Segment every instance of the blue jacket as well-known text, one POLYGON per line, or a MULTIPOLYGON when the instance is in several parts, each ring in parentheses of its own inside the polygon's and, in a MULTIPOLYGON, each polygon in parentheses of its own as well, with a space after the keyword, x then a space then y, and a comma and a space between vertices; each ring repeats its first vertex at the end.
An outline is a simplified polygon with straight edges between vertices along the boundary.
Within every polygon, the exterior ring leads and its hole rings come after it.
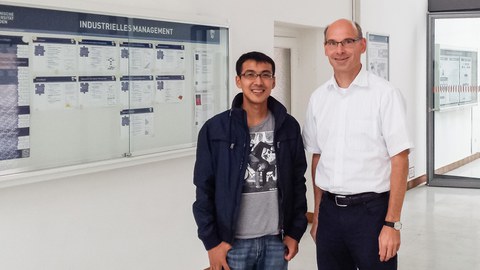
MULTIPOLYGON (((201 129, 198 136, 197 151, 193 180, 196 187, 196 200, 193 205, 193 212, 198 228, 198 235, 207 250, 216 246, 223 241, 232 244, 234 239, 243 184, 250 151, 250 137, 247 122, 246 113, 242 108, 243 94, 239 93, 233 100, 232 108, 209 119, 201 129)), ((268 107, 275 119, 274 141, 277 166, 277 184, 279 195, 280 225, 282 233, 299 241, 306 229, 307 225, 306 213, 307 209, 305 194, 306 190, 304 174, 307 166, 302 138, 299 124, 291 115, 287 114, 286 109, 283 105, 272 97, 268 98, 268 107)))

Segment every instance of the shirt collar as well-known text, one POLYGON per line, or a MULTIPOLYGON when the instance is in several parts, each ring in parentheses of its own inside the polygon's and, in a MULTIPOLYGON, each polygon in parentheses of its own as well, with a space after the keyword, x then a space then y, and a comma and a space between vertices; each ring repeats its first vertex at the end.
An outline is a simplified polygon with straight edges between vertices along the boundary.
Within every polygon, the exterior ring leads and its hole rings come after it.
MULTIPOLYGON (((368 72, 363 69, 363 66, 362 68, 355 78, 351 84, 347 89, 354 87, 365 88, 363 89, 368 88, 368 72)), ((340 88, 337 83, 334 77, 334 74, 327 83, 328 89, 337 90, 341 89, 340 88)))

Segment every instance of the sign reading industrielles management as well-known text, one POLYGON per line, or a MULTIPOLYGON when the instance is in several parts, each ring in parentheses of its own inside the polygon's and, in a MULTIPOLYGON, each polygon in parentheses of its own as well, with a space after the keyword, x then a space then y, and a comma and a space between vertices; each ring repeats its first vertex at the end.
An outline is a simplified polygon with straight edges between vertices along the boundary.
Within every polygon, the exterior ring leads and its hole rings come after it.
POLYGON ((81 35, 95 35, 104 36, 141 38, 161 40, 166 41, 174 41, 215 44, 219 44, 219 33, 220 27, 164 21, 150 20, 135 18, 76 12, 34 8, 4 5, 0 5, 0 29, 5 30, 36 32, 50 32, 81 35))

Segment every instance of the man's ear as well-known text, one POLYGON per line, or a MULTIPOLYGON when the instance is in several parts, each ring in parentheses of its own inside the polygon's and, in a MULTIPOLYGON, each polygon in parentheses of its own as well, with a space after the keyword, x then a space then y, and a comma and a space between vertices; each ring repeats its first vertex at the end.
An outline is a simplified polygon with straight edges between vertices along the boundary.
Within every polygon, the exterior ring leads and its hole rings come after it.
POLYGON ((235 78, 236 86, 241 89, 241 84, 240 80, 241 80, 240 76, 237 75, 235 78))
POLYGON ((360 42, 361 42, 362 48, 362 52, 363 54, 366 50, 366 38, 362 38, 360 42))

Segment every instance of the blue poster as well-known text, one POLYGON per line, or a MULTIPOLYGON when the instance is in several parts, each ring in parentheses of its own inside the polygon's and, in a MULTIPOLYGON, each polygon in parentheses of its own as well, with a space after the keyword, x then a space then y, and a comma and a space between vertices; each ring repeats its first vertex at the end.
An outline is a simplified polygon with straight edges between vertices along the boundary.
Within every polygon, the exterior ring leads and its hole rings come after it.
POLYGON ((29 117, 30 111, 29 107, 22 103, 19 88, 19 68, 23 68, 28 67, 28 59, 18 57, 18 47, 26 44, 22 41, 20 37, 10 36, 0 36, 0 53, 2 56, 2 61, 0 61, 0 160, 4 160, 29 157, 30 153, 29 144, 29 117))

